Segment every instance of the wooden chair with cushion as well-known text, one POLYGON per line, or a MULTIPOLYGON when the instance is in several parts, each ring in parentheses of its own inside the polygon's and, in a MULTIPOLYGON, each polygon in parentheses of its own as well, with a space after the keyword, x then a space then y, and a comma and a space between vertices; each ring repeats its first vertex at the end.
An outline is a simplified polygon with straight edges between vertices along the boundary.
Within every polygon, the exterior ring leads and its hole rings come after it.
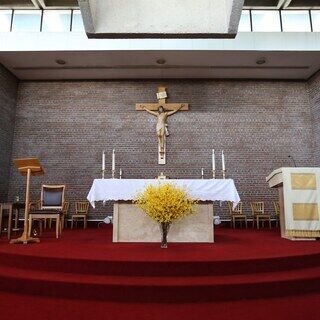
POLYGON ((64 197, 65 193, 65 185, 42 185, 41 196, 40 210, 35 210, 30 212, 29 219, 29 234, 31 234, 32 224, 33 220, 46 219, 52 219, 56 220, 56 238, 59 238, 59 234, 62 232, 61 217, 63 214, 64 197))
POLYGON ((237 206, 233 210, 233 204, 232 202, 228 202, 228 206, 230 215, 230 222, 232 227, 235 228, 236 222, 236 220, 239 220, 242 227, 242 221, 246 222, 245 223, 246 229, 247 227, 247 218, 245 214, 243 212, 243 203, 241 202, 239 202, 237 206))
POLYGON ((72 215, 71 222, 71 229, 73 229, 74 220, 77 224, 77 221, 83 219, 83 222, 84 230, 87 226, 87 217, 89 209, 89 202, 87 201, 83 201, 85 202, 76 202, 75 207, 76 205, 76 210, 75 214, 72 215))
POLYGON ((269 227, 271 230, 271 218, 270 214, 266 214, 264 210, 264 202, 251 202, 251 207, 253 219, 253 229, 256 221, 257 225, 257 229, 259 229, 260 225, 260 222, 262 222, 262 226, 264 226, 264 222, 267 221, 269 221, 269 227))
POLYGON ((274 207, 276 216, 276 227, 278 227, 280 222, 280 203, 278 201, 274 201, 276 202, 273 202, 274 207))

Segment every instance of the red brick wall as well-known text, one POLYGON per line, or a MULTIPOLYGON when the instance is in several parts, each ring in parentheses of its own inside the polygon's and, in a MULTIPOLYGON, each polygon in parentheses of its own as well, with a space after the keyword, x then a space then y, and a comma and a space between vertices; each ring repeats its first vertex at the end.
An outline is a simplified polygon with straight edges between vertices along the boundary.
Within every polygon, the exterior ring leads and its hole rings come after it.
POLYGON ((14 125, 16 100, 17 88, 18 83, 16 78, 7 70, 0 64, 0 132, 0 202, 6 202, 7 200, 9 181, 9 170, 10 166, 12 145, 14 125))
POLYGON ((310 100, 311 112, 312 116, 313 136, 313 142, 314 140, 313 149, 314 153, 315 163, 316 166, 320 166, 320 75, 319 73, 313 77, 309 82, 309 86, 308 88, 310 100))
MULTIPOLYGON (((166 81, 101 81, 57 82, 20 82, 19 90, 13 151, 13 157, 38 156, 45 167, 45 177, 32 179, 32 198, 38 198, 41 183, 66 183, 68 188, 67 196, 71 201, 85 199, 93 179, 100 176, 101 154, 103 148, 107 150, 108 167, 110 167, 112 149, 116 148, 117 170, 121 167, 125 178, 151 178, 156 176, 162 171, 172 178, 199 178, 201 167, 205 169, 206 177, 210 177, 211 163, 211 149, 215 148, 217 152, 225 151, 228 175, 234 179, 242 199, 245 203, 245 210, 249 213, 249 201, 258 200, 266 200, 268 210, 273 210, 270 202, 278 197, 276 191, 268 188, 264 178, 274 169, 283 166, 290 166, 289 154, 294 156, 299 166, 314 165, 312 118, 307 83, 290 81, 239 81, 170 80, 166 81), (180 112, 169 119, 171 136, 167 139, 167 166, 157 166, 157 142, 155 134, 155 120, 151 115, 141 112, 135 111, 134 105, 138 102, 154 102, 157 85, 167 84, 171 102, 190 102, 190 112, 180 112)), ((23 197, 24 181, 15 170, 11 170, 10 197, 19 194, 23 197)), ((103 217, 111 210, 109 205, 95 211, 91 208, 90 219, 103 217)), ((226 208, 216 205, 216 212, 225 216, 226 208)), ((217 153, 217 167, 221 168, 220 158, 217 153)))

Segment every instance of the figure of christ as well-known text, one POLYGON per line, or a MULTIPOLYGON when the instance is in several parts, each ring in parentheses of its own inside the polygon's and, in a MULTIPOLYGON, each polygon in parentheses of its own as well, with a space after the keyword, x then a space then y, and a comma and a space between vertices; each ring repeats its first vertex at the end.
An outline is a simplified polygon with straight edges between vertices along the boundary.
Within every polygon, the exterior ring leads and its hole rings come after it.
POLYGON ((157 121, 156 130, 159 144, 160 148, 160 153, 162 154, 164 153, 165 145, 165 136, 168 136, 169 134, 167 127, 167 117, 179 111, 183 106, 182 104, 178 109, 171 111, 165 111, 165 110, 162 105, 158 108, 158 112, 152 111, 144 107, 143 110, 144 110, 153 115, 157 117, 157 121))

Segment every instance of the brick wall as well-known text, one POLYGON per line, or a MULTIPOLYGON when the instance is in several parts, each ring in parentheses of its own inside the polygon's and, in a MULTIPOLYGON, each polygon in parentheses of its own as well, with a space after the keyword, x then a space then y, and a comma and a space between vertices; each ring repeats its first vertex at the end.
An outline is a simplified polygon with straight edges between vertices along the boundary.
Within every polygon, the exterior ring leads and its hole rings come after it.
POLYGON ((0 202, 7 202, 9 180, 10 166, 12 146, 13 135, 15 115, 15 111, 17 88, 17 79, 8 71, 0 64, 0 109, 1 113, 0 118, 0 202))
MULTIPOLYGON (((245 210, 249 213, 249 201, 260 200, 267 200, 267 210, 273 210, 270 202, 277 198, 277 192, 268 188, 264 178, 274 169, 283 166, 290 166, 289 154, 294 156, 299 166, 313 165, 312 117, 306 82, 282 81, 239 81, 169 80, 164 82, 154 81, 101 81, 57 82, 21 82, 19 87, 13 153, 13 157, 38 156, 43 164, 46 172, 45 177, 34 177, 32 184, 32 198, 38 198, 41 182, 67 184, 67 196, 71 201, 85 199, 93 179, 100 176, 101 154, 103 149, 107 149, 107 167, 111 166, 111 149, 116 148, 117 170, 121 167, 125 178, 151 178, 156 176, 162 171, 172 178, 199 178, 201 167, 205 169, 206 176, 210 178, 211 160, 211 149, 215 147, 217 154, 217 168, 221 168, 221 160, 218 154, 224 149, 229 177, 234 178, 241 197, 245 204, 245 210), (171 102, 190 102, 190 111, 177 113, 168 120, 171 134, 167 141, 167 166, 157 166, 157 142, 155 134, 155 118, 146 113, 135 111, 134 105, 138 102, 154 102, 157 85, 167 84, 171 102)), ((24 180, 12 167, 11 175, 10 198, 17 194, 23 196, 24 180)), ((90 211, 90 218, 103 218, 112 208, 108 205, 90 211)), ((227 209, 216 204, 216 212, 225 216, 227 209)))
POLYGON ((313 143, 314 141, 313 147, 314 153, 315 163, 318 167, 320 164, 320 74, 318 73, 309 81, 309 85, 308 89, 309 93, 311 110, 312 115, 313 133, 313 143))

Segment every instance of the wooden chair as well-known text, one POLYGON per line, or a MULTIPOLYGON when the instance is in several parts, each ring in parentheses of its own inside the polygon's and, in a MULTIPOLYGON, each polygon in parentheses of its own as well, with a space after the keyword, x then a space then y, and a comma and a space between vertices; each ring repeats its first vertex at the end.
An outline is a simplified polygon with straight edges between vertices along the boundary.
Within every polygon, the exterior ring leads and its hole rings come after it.
POLYGON ((41 197, 40 210, 37 210, 30 212, 29 219, 29 234, 31 234, 32 224, 33 220, 46 219, 52 219, 56 220, 56 238, 59 238, 59 234, 62 232, 61 217, 63 214, 64 197, 65 193, 65 185, 42 185, 41 193, 41 197))
POLYGON ((247 227, 247 218, 245 214, 243 212, 243 203, 241 202, 239 202, 237 206, 233 210, 233 204, 232 202, 228 202, 228 206, 230 215, 230 219, 231 227, 235 228, 236 222, 236 220, 239 220, 242 227, 242 221, 246 222, 245 223, 246 229, 247 227))
POLYGON ((87 226, 87 217, 89 209, 89 202, 87 201, 83 201, 85 202, 76 202, 75 207, 76 205, 76 210, 75 214, 72 215, 71 222, 71 229, 73 229, 74 220, 77 224, 77 221, 83 219, 84 230, 87 226))
POLYGON ((280 203, 278 201, 274 201, 273 203, 275 211, 276 217, 276 227, 278 227, 280 222, 280 203))
POLYGON ((260 221, 262 222, 262 226, 264 226, 264 221, 269 221, 269 227, 271 230, 271 217, 270 215, 265 213, 264 210, 264 202, 251 202, 251 207, 253 219, 253 229, 255 224, 255 219, 257 222, 257 228, 258 230, 260 225, 260 221))
POLYGON ((62 209, 63 214, 61 218, 62 218, 61 225, 62 225, 62 229, 65 229, 63 228, 67 227, 67 217, 69 209, 69 202, 67 201, 65 201, 62 209))
POLYGON ((15 226, 17 226, 18 222, 18 211, 13 209, 13 203, 2 203, 0 209, 1 213, 0 214, 0 234, 1 236, 2 228, 2 224, 5 210, 8 214, 7 231, 7 235, 9 241, 11 238, 11 234, 13 230, 12 223, 14 217, 15 222, 15 226))

